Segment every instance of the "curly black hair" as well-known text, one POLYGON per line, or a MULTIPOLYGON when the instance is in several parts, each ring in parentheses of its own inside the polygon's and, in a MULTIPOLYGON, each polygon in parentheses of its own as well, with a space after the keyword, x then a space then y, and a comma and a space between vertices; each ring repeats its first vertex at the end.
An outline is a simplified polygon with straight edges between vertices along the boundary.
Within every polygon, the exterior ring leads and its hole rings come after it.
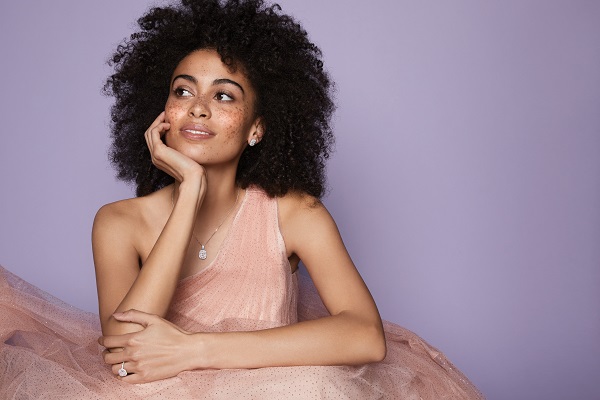
POLYGON ((333 83, 324 69, 320 49, 308 39, 307 33, 292 17, 282 14, 279 5, 268 5, 262 0, 183 0, 176 5, 152 8, 138 20, 140 31, 133 34, 119 46, 108 62, 116 72, 107 79, 104 88, 105 94, 116 97, 111 110, 112 145, 109 152, 110 160, 117 170, 119 179, 136 184, 137 197, 149 194, 173 182, 173 178, 153 166, 143 133, 163 109, 169 93, 171 76, 178 63, 191 52, 200 49, 214 49, 220 54, 222 61, 232 69, 241 68, 254 87, 257 97, 256 114, 261 117, 265 127, 263 138, 257 146, 247 147, 241 156, 236 175, 237 184, 243 188, 258 184, 270 197, 281 196, 291 190, 304 192, 318 198, 323 196, 325 188, 325 163, 332 149, 333 137, 330 121, 334 108, 332 97, 333 83))

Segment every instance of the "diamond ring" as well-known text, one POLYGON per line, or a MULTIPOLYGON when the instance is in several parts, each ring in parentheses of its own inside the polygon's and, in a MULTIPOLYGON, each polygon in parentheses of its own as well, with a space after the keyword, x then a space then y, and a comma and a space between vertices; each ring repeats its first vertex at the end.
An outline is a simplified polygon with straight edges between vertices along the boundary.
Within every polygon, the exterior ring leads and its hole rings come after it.
POLYGON ((124 362, 123 360, 121 367, 118 371, 118 374, 120 377, 124 377, 128 375, 128 373, 124 368, 124 362))

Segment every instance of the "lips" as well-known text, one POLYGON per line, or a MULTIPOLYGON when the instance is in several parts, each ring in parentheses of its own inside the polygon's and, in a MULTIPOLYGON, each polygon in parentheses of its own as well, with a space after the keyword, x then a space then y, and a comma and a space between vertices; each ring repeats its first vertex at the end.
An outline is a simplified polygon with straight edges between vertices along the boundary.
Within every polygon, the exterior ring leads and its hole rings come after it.
POLYGON ((204 125, 200 124, 188 124, 183 126, 180 130, 181 134, 185 137, 192 140, 201 140, 211 138, 216 135, 204 125))

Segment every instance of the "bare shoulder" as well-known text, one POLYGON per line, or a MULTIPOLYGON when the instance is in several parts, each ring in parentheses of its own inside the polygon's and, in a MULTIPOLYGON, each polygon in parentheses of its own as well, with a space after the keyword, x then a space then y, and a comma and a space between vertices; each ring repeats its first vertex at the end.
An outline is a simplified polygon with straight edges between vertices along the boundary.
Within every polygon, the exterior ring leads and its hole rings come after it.
POLYGON ((133 198, 118 201, 104 205, 97 211, 94 221, 94 229, 110 226, 128 226, 140 219, 141 215, 142 215, 143 203, 140 198, 133 198))
POLYGON ((337 228, 333 219, 324 205, 319 199, 305 193, 297 192, 291 192, 282 197, 278 198, 278 202, 279 220, 280 228, 286 247, 290 253, 297 253, 303 243, 307 243, 317 237, 322 237, 322 235, 337 235, 337 228))
POLYGON ((159 214, 164 207, 160 207, 161 203, 165 194, 164 189, 143 197, 126 199, 107 204, 101 207, 95 216, 93 228, 93 234, 108 230, 114 236, 122 236, 129 233, 146 230, 151 223, 160 219, 159 214))
POLYGON ((95 265, 97 270, 107 270, 107 266, 110 266, 114 264, 112 257, 116 256, 123 257, 124 254, 128 254, 129 258, 136 259, 138 254, 135 233, 140 224, 141 206, 139 199, 127 199, 104 205, 98 211, 94 219, 92 230, 92 247, 95 265))
POLYGON ((318 214, 323 212, 327 212, 327 210, 319 199, 303 192, 299 192, 289 192, 284 196, 277 198, 280 220, 283 222, 291 218, 303 217, 312 214, 318 214))
POLYGON ((122 222, 130 224, 133 222, 142 222, 146 220, 155 218, 159 214, 164 213, 164 204, 171 190, 164 188, 146 196, 122 200, 107 204, 101 207, 96 214, 95 221, 103 223, 115 223, 122 222))

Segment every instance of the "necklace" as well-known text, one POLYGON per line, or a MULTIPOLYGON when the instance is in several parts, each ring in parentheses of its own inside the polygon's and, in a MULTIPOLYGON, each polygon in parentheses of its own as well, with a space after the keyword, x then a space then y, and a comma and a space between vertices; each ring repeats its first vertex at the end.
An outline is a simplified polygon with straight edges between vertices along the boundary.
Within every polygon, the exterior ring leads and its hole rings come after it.
MULTIPOLYGON (((193 230, 192 235, 196 241, 200 244, 201 248, 198 254, 199 259, 204 260, 207 258, 207 252, 205 247, 214 235, 227 219, 237 204, 239 197, 239 193, 240 191, 238 187, 235 203, 232 207, 221 221, 217 227, 203 245, 196 236, 193 230)), ((171 197, 172 206, 174 209, 174 192, 175 188, 174 185, 172 190, 171 197)))

